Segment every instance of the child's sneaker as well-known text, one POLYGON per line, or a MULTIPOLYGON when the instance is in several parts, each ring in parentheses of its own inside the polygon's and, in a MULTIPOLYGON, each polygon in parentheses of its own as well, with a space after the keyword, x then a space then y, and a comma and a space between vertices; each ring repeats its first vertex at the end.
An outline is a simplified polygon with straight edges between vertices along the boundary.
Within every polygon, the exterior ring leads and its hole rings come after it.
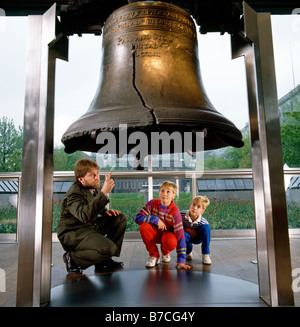
POLYGON ((209 254, 202 254, 202 260, 203 264, 207 264, 210 265, 212 262, 209 254))
POLYGON ((192 252, 186 255, 186 260, 192 260, 193 258, 192 252))
POLYGON ((146 267, 151 268, 160 263, 160 259, 155 257, 152 257, 150 256, 147 261, 146 263, 146 267))
POLYGON ((167 255, 162 255, 162 262, 169 263, 171 260, 171 258, 169 254, 167 255))

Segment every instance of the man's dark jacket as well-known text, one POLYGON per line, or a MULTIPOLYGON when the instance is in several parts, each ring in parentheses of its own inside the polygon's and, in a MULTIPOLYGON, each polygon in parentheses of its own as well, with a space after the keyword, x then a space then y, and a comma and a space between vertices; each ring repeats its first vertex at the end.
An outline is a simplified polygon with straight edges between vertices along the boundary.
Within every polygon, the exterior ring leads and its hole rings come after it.
POLYGON ((107 211, 105 207, 109 201, 105 195, 98 188, 96 197, 93 195, 90 190, 85 188, 80 182, 75 182, 67 192, 63 200, 61 210, 61 216, 58 223, 57 234, 60 241, 65 251, 71 251, 88 235, 96 231, 98 223, 98 219, 107 211))

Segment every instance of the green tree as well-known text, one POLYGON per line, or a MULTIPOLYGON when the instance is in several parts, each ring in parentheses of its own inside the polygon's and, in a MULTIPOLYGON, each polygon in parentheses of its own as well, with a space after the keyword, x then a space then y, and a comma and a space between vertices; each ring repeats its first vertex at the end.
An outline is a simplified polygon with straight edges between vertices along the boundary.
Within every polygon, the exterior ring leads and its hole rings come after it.
POLYGON ((300 103, 298 101, 296 111, 284 112, 282 116, 281 130, 281 134, 283 157, 283 161, 290 167, 300 167, 300 103))
POLYGON ((71 154, 66 154, 63 147, 58 147, 54 149, 54 171, 73 171, 74 169, 75 163, 80 159, 85 157, 89 156, 80 151, 77 151, 71 154))
POLYGON ((244 146, 240 149, 238 149, 240 153, 240 156, 238 164, 238 168, 251 168, 252 166, 251 148, 250 143, 250 136, 248 131, 247 133, 243 139, 244 143, 244 146))
POLYGON ((21 127, 15 128, 13 120, 3 116, 0 120, 0 171, 4 172, 21 171, 22 169, 22 149, 23 135, 23 131, 21 127))
POLYGON ((242 148, 238 148, 230 147, 224 148, 218 151, 214 150, 205 153, 205 158, 204 165, 205 169, 226 169, 247 168, 251 168, 251 155, 250 142, 249 131, 243 138, 245 144, 242 148))

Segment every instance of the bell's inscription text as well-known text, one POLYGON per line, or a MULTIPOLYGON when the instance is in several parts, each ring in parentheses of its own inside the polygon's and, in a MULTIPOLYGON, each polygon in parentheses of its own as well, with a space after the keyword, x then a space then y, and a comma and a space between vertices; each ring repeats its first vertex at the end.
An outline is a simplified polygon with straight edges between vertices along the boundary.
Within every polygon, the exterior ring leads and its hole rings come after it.
POLYGON ((155 50, 159 50, 166 47, 170 46, 174 40, 174 36, 170 36, 157 34, 145 34, 143 35, 127 35, 121 36, 117 38, 117 45, 125 45, 130 44, 131 49, 135 49, 137 52, 137 57, 139 56, 146 57, 144 56, 151 57, 160 57, 160 51, 152 51, 155 50))
POLYGON ((192 39, 196 38, 195 26, 191 18, 187 15, 174 11, 163 9, 154 9, 151 8, 147 9, 142 9, 132 10, 128 12, 120 12, 118 16, 118 11, 111 15, 106 22, 103 32, 103 40, 118 33, 147 30, 147 29, 154 30, 156 29, 179 33, 192 39))

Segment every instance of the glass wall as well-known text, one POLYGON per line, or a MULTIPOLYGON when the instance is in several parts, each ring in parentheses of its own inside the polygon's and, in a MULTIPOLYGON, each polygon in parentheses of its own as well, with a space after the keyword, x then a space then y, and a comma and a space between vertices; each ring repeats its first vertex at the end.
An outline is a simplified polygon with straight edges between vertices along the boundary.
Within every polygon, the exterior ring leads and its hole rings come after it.
POLYGON ((115 183, 115 187, 112 193, 110 193, 110 199, 109 208, 112 209, 118 210, 127 216, 128 219, 127 228, 128 231, 138 231, 138 225, 134 221, 135 217, 139 211, 143 206, 147 200, 148 192, 148 183, 146 178, 136 179, 124 179, 114 178, 115 183))
POLYGON ((248 178, 222 178, 218 179, 197 179, 197 194, 207 196, 210 200, 210 204, 203 215, 209 222, 212 229, 251 229, 255 228, 255 218, 253 198, 253 190, 252 179, 248 178))
POLYGON ((9 173, 1 174, 0 172, 0 234, 15 234, 17 231, 18 209, 19 183, 20 173, 9 173))
POLYGON ((289 225, 289 228, 300 228, 300 175, 296 176, 287 175, 286 178, 286 189, 287 209, 289 225))
POLYGON ((18 210, 18 183, 15 181, 0 181, 0 233, 16 233, 17 220, 18 210))
MULTIPOLYGON (((227 171, 221 178, 212 178, 211 175, 217 174, 221 171, 210 171, 209 176, 204 175, 200 178, 186 178, 182 173, 180 177, 177 171, 169 171, 165 173, 165 178, 153 178, 145 172, 139 174, 137 171, 119 173, 115 178, 115 187, 110 196, 109 208, 121 211, 128 217, 127 231, 137 231, 138 227, 133 220, 143 205, 149 201, 149 185, 153 185, 152 192, 153 198, 158 198, 159 187, 163 181, 170 180, 177 184, 178 193, 174 201, 180 210, 188 210, 194 195, 206 195, 210 200, 210 204, 203 215, 208 221, 212 229, 255 229, 255 220, 252 179, 248 176, 252 170, 242 171, 244 176, 236 176, 239 170, 227 171)), ((15 234, 17 230, 19 188, 21 181, 21 173, 15 173, 5 174, 0 172, 0 234, 15 234)), ((300 170, 285 170, 287 208, 289 228, 300 228, 300 170)), ((60 173, 56 172, 54 177, 53 192, 53 224, 52 231, 56 232, 60 211, 62 199, 74 180, 73 173, 60 173)))

